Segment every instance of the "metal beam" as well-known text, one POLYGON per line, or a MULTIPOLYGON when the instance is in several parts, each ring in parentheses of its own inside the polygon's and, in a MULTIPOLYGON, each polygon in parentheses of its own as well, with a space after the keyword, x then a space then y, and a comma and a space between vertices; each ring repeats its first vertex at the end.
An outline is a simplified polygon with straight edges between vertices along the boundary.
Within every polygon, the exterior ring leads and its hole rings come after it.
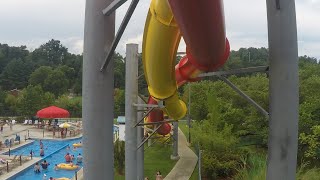
MULTIPOLYGON (((128 10, 120 26, 115 38, 114 39, 103 64, 102 65, 100 69, 101 73, 107 67, 113 56, 115 50, 120 40, 127 25, 137 5, 139 1, 140 0, 132 0, 132 1, 128 10)), ((138 77, 137 75, 136 77, 138 77)))
MULTIPOLYGON (((136 127, 141 123, 141 121, 145 120, 144 119, 144 117, 145 119, 154 108, 149 109, 145 114, 144 114, 138 117, 140 118, 138 119, 139 121, 133 126, 136 127)), ((140 106, 139 105, 138 110, 141 110, 143 108, 140 106)), ((142 101, 141 99, 140 103, 142 101)))
POLYGON ((269 113, 258 104, 242 91, 239 88, 226 78, 222 76, 217 76, 233 89, 240 95, 254 106, 254 107, 268 118, 269 117, 269 113))
POLYGON ((138 51, 138 44, 127 44, 126 49, 126 57, 125 92, 125 120, 126 118, 125 127, 125 177, 137 177, 137 150, 136 148, 138 143, 137 140, 137 130, 134 126, 137 121, 137 113, 136 108, 132 106, 133 103, 137 103, 138 91, 138 83, 136 77, 138 74, 138 59, 137 55, 138 51))
POLYGON ((139 126, 152 125, 156 124, 160 124, 173 122, 177 122, 177 120, 165 120, 163 121, 153 122, 141 123, 137 125, 139 126))
MULTIPOLYGON (((139 148, 137 151, 137 179, 140 180, 144 179, 144 148, 139 148)), ((144 128, 142 127, 137 127, 137 143, 139 143, 143 141, 144 137, 144 128)), ((142 116, 143 116, 143 112, 138 112, 137 115, 137 119, 143 119, 142 116)), ((138 103, 143 103, 143 101, 139 96, 138 99, 138 103)), ((138 110, 143 109, 140 107, 138 107, 138 110)))
POLYGON ((161 124, 159 124, 152 132, 148 137, 143 140, 143 142, 141 142, 137 148, 138 149, 142 146, 143 146, 144 143, 153 136, 158 129, 163 125, 161 124))
POLYGON ((135 103, 132 105, 138 107, 151 108, 160 108, 160 106, 159 105, 149 104, 139 104, 135 103))
POLYGON ((139 79, 144 76, 144 73, 142 73, 136 78, 139 79))
POLYGON ((146 105, 148 103, 144 96, 140 94, 137 95, 142 99, 142 100, 146 105))
POLYGON ((220 71, 204 73, 197 76, 199 77, 203 77, 214 76, 231 75, 240 74, 251 73, 260 72, 264 72, 268 71, 269 66, 257 66, 259 67, 254 67, 244 68, 236 69, 225 71, 220 71))
POLYGON ((118 8, 128 0, 113 0, 111 4, 110 4, 104 9, 103 9, 102 13, 107 16, 109 16, 111 14, 118 8))
POLYGON ((105 179, 106 176, 110 180, 114 179, 113 146, 113 122, 105 119, 113 119, 114 99, 113 95, 114 91, 114 86, 113 82, 114 78, 113 67, 113 61, 109 65, 111 69, 103 73, 101 73, 97 70, 103 62, 105 47, 110 47, 114 38, 115 20, 115 15, 105 16, 101 13, 102 9, 106 4, 110 4, 113 0, 86 0, 84 40, 83 65, 83 86, 82 90, 83 94, 83 104, 82 108, 83 126, 83 142, 86 146, 83 146, 84 160, 84 179, 105 179), (95 123, 91 123, 94 118, 95 123), (103 139, 103 143, 99 141, 103 139))
POLYGON ((295 0, 267 0, 268 33, 269 47, 270 70, 269 75, 269 104, 270 112, 268 144, 267 176, 267 180, 291 180, 296 179, 297 156, 298 138, 299 99, 298 64, 297 28, 296 23, 295 0))

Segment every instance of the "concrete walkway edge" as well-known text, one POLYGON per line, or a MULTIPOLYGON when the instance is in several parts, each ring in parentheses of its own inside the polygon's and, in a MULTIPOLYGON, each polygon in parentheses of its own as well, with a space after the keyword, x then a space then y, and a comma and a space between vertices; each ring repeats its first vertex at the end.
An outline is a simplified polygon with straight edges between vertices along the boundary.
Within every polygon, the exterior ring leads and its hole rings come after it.
POLYGON ((198 158, 194 152, 188 147, 187 139, 179 127, 178 138, 178 151, 180 158, 176 164, 170 172, 164 179, 165 180, 185 180, 190 179, 191 175, 192 175, 197 163, 198 158))

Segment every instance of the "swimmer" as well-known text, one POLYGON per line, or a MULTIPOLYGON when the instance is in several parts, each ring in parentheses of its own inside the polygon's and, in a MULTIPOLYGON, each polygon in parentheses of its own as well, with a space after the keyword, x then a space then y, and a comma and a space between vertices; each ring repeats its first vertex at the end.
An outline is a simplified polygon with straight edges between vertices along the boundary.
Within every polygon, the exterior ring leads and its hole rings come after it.
POLYGON ((44 151, 42 147, 40 150, 40 156, 44 156, 44 151))
POLYGON ((36 163, 34 167, 34 172, 36 173, 40 173, 40 168, 39 163, 36 163))
POLYGON ((57 163, 56 165, 55 163, 54 170, 59 170, 57 163))

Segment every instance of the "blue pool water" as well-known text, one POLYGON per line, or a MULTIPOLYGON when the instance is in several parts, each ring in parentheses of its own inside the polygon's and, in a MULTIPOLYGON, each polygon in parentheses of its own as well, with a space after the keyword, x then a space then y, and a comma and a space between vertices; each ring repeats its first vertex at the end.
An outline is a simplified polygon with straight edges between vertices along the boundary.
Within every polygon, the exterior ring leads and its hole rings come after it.
MULTIPOLYGON (((71 178, 75 175, 75 171, 78 171, 82 166, 76 170, 69 171, 67 170, 54 170, 54 164, 65 163, 64 157, 68 152, 76 158, 79 153, 83 154, 82 153, 82 148, 78 148, 73 151, 72 144, 77 143, 82 139, 77 139, 73 140, 58 141, 50 140, 42 140, 44 147, 45 151, 45 155, 40 162, 45 160, 50 164, 47 170, 42 170, 41 168, 41 173, 37 174, 33 172, 33 165, 10 179, 11 180, 42 180, 45 173, 48 180, 50 177, 57 178, 64 177, 71 178), (68 145, 70 146, 70 151, 65 147, 68 145)), ((11 151, 11 154, 16 155, 14 154, 21 155, 19 154, 25 155, 29 155, 31 149, 35 152, 35 156, 39 158, 39 151, 40 145, 38 139, 36 141, 28 145, 18 149, 11 151)))
MULTIPOLYGON (((12 155, 18 155, 29 156, 30 154, 31 149, 35 157, 40 157, 40 145, 39 140, 35 140, 35 141, 25 146, 19 148, 12 151, 11 152, 12 155)), ((70 142, 68 141, 62 141, 46 140, 42 140, 44 147, 45 157, 60 149, 63 146, 67 145, 70 142)), ((4 153, 7 154, 8 154, 8 152, 4 153)))
MULTIPOLYGON (((43 175, 46 174, 46 178, 47 180, 51 177, 56 178, 66 177, 71 179, 75 174, 75 172, 79 170, 82 166, 82 163, 77 170, 54 170, 54 165, 56 164, 65 163, 64 155, 65 156, 67 152, 76 157, 80 152, 82 155, 82 148, 78 148, 73 151, 72 144, 77 143, 82 140, 79 137, 78 139, 61 141, 57 140, 42 140, 44 146, 45 156, 41 159, 40 164, 44 159, 50 164, 47 170, 42 170, 41 168, 41 173, 37 174, 33 172, 33 166, 30 167, 8 179, 11 180, 43 180, 43 175), (65 147, 68 145, 70 146, 70 151, 65 147)), ((29 156, 32 149, 35 157, 40 157, 40 145, 39 140, 35 140, 34 142, 11 151, 11 155, 18 155, 29 156)), ((115 126, 113 127, 114 133, 118 132, 120 127, 115 126)), ((9 153, 4 153, 7 154, 9 153)))

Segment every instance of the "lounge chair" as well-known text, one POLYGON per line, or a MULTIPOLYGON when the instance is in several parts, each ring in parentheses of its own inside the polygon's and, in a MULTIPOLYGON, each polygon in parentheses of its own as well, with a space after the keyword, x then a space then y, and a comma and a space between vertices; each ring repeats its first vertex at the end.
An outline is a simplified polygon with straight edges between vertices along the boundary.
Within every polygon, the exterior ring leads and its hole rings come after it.
POLYGON ((26 125, 27 125, 29 120, 25 120, 23 124, 26 125))
POLYGON ((12 125, 16 124, 16 120, 13 120, 11 121, 12 125))
POLYGON ((30 125, 32 125, 33 124, 32 120, 29 120, 28 123, 30 125))
POLYGON ((35 120, 34 125, 37 126, 38 126, 39 122, 38 120, 35 120))

